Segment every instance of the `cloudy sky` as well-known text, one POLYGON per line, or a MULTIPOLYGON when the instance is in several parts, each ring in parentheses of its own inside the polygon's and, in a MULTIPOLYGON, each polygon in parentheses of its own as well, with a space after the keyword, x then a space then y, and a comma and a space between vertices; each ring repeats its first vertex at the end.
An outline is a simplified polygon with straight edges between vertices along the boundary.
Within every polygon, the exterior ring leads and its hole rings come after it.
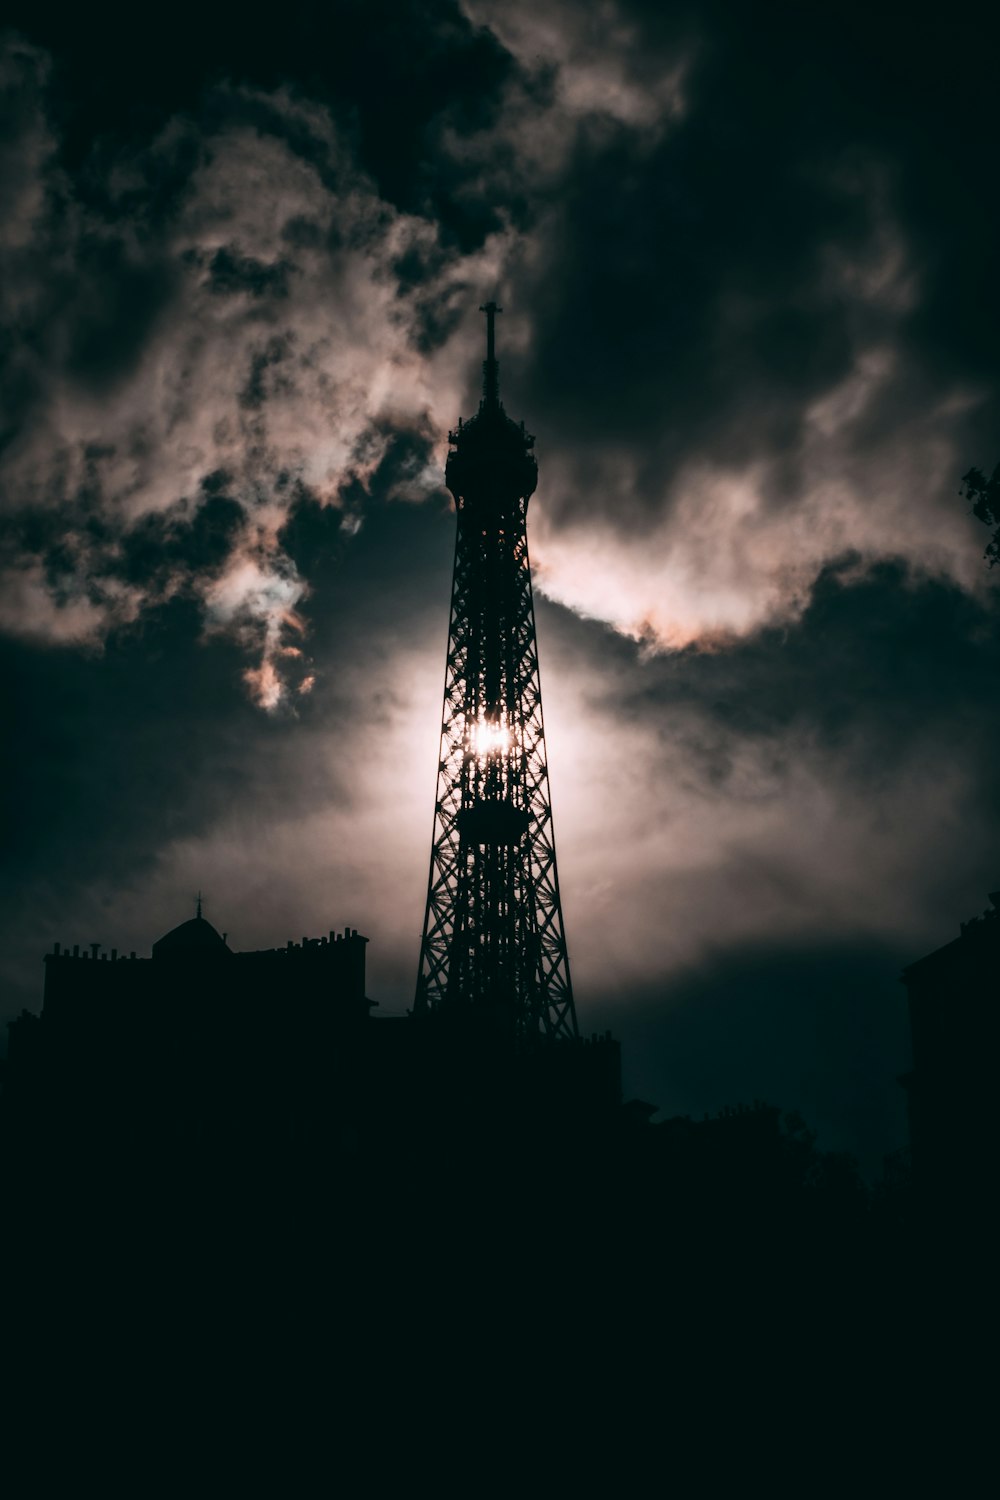
POLYGON ((425 896, 454 522, 441 476, 448 428, 477 404, 484 299, 497 296, 503 399, 536 435, 541 477, 529 520, 563 902, 581 1025, 623 1037, 627 1088, 674 1114, 760 1097, 803 1112, 827 1145, 857 1150, 869 1167, 906 1137, 897 1077, 909 1057, 899 966, 949 939, 1000 882, 996 590, 981 555, 988 536, 957 493, 964 470, 1000 459, 995 115, 989 90, 968 82, 981 39, 962 5, 901 31, 895 7, 550 0, 287 0, 262 30, 236 5, 70 8, 13 0, 0 41, 0 648, 6 704, 0 1020, 41 1002, 41 955, 55 939, 144 951, 206 891, 206 913, 237 947, 266 946, 349 923, 370 935, 370 993, 388 1013, 410 1004, 425 896))

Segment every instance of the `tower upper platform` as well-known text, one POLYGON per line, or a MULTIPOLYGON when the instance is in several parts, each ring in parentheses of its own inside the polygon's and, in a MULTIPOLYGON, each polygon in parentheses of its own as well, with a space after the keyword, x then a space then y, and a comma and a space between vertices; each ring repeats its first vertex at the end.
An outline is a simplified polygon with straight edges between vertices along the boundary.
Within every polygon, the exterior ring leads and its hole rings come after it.
POLYGON ((526 432, 523 422, 517 423, 508 417, 499 396, 499 367, 495 356, 494 315, 503 310, 491 301, 481 309, 487 315, 487 357, 484 363, 484 393, 477 413, 468 423, 460 421, 457 430, 448 435, 455 451, 449 453, 446 465, 446 483, 461 510, 471 510, 486 515, 495 510, 503 511, 521 499, 527 501, 537 485, 537 463, 533 455, 534 437, 526 432))

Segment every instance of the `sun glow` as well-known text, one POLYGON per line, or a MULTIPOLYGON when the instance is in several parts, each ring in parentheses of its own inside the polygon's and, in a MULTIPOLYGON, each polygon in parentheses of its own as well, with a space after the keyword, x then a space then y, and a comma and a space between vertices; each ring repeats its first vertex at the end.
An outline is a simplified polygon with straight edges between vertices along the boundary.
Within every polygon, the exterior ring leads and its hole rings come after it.
POLYGON ((478 759, 483 760, 492 755, 502 755, 511 748, 511 732, 505 724, 482 717, 472 727, 470 738, 471 751, 478 759))

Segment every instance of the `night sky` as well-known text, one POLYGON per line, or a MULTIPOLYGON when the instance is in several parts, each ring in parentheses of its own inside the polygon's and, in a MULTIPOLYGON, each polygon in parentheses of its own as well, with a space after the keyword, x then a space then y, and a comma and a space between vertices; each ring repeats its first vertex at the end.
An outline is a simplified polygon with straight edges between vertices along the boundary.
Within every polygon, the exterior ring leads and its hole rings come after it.
POLYGON ((969 78, 984 45, 981 8, 952 5, 919 23, 895 7, 531 0, 288 1, 256 21, 239 5, 59 7, 13 0, 0 41, 0 647, 5 714, 0 1020, 41 1004, 42 956, 55 940, 144 951, 206 892, 206 914, 236 948, 266 947, 349 924, 369 935, 369 992, 386 1014, 411 1004, 427 878, 454 529, 443 473, 447 431, 478 402, 484 300, 497 297, 502 397, 535 435, 541 476, 528 519, 563 906, 582 1029, 612 1028, 623 1040, 626 1089, 673 1115, 760 1097, 802 1113, 826 1146, 856 1151, 870 1173, 906 1137, 899 1075, 910 1058, 900 966, 950 939, 999 883, 1000 614, 981 527, 958 492, 962 473, 1000 459, 995 91, 969 78))

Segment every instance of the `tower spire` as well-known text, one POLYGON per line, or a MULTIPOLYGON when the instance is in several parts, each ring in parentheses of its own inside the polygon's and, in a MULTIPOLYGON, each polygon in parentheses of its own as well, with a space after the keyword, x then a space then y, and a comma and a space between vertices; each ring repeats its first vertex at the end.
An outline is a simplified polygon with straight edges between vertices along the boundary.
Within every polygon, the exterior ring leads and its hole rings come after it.
POLYGON ((499 406, 499 388, 498 363, 495 356, 495 315, 504 310, 491 300, 487 304, 481 305, 479 310, 486 314, 487 322, 487 357, 483 364, 484 380, 484 392, 483 405, 488 408, 495 408, 499 406))

